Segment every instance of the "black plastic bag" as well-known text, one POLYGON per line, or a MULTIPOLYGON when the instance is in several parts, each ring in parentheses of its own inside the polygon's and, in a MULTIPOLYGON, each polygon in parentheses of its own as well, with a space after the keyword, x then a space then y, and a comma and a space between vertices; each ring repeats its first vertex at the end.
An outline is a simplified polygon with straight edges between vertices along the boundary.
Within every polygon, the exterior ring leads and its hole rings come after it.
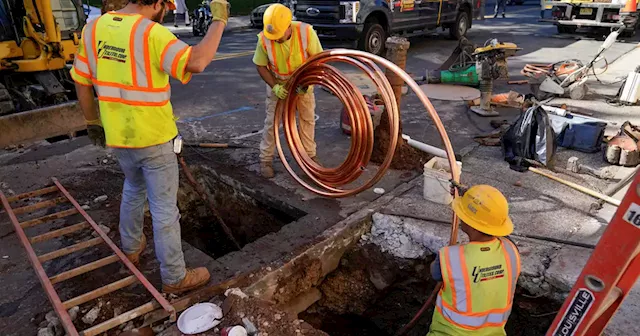
POLYGON ((515 123, 505 132, 501 138, 501 142, 504 158, 510 164, 510 168, 517 171, 525 171, 532 164, 524 159, 533 160, 549 168, 553 168, 554 158, 556 150, 556 137, 548 116, 546 111, 539 107, 531 107, 519 117, 515 123))

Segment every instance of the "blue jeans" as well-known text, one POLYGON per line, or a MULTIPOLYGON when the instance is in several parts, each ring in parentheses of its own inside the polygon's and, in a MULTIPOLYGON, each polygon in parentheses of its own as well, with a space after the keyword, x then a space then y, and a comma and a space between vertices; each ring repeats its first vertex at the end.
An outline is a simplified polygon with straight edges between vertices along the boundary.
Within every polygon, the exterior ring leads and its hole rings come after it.
POLYGON ((504 15, 506 11, 506 0, 496 0, 495 8, 494 10, 494 14, 496 17, 499 13, 500 9, 502 9, 502 15, 504 15))
POLYGON ((153 224, 154 240, 156 256, 160 263, 162 283, 171 285, 179 282, 185 277, 185 265, 181 242, 181 237, 179 220, 180 216, 177 204, 177 195, 179 183, 179 172, 176 154, 173 151, 172 141, 151 147, 130 149, 124 148, 114 148, 113 150, 125 175, 120 212, 120 222, 119 227, 123 251, 128 254, 134 253, 140 249, 143 232, 144 209, 145 201, 148 199, 153 224))

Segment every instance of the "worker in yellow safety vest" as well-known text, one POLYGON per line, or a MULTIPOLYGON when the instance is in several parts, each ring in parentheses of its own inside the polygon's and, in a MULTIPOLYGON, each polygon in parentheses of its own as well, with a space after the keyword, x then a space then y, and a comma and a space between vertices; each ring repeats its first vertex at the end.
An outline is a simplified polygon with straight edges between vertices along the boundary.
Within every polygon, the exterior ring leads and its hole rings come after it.
POLYGON ((214 0, 211 4, 213 23, 202 41, 193 47, 182 41, 161 24, 166 13, 176 8, 174 0, 131 0, 122 10, 108 12, 86 24, 71 73, 74 80, 79 102, 84 114, 90 139, 97 145, 112 147, 125 176, 121 205, 119 229, 123 251, 132 263, 137 264, 146 246, 146 238, 143 231, 145 201, 148 201, 152 219, 155 252, 160 264, 163 291, 167 293, 180 293, 206 284, 211 276, 206 268, 186 269, 182 250, 177 202, 178 181, 178 166, 174 141, 178 134, 170 98, 169 75, 186 85, 193 73, 201 73, 214 58, 229 15, 229 3, 225 0, 214 0), (95 103, 94 89, 97 94, 98 107, 95 103))
POLYGON ((438 294, 434 313, 428 336, 441 336, 474 335, 483 336, 506 335, 504 328, 511 311, 514 293, 520 271, 520 256, 515 244, 505 237, 513 231, 513 225, 509 217, 507 200, 496 188, 486 185, 478 185, 472 187, 462 196, 453 201, 452 208, 461 221, 461 228, 469 237, 469 243, 445 247, 440 250, 436 259, 431 265, 431 272, 435 281, 442 281, 443 286, 438 294))
MULTIPOLYGON (((261 174, 267 178, 272 178, 274 174, 272 163, 275 151, 274 128, 274 115, 278 99, 285 99, 289 93, 285 88, 284 84, 293 72, 301 66, 310 57, 323 51, 317 35, 312 26, 301 22, 292 21, 292 13, 289 8, 281 4, 275 4, 268 7, 263 16, 264 29, 258 36, 257 46, 254 54, 253 61, 260 76, 267 83, 266 115, 262 138, 260 145, 261 174)), ((315 98, 312 87, 295 89, 298 95, 297 108, 299 114, 298 125, 303 146, 310 158, 317 162, 316 153, 316 146, 314 137, 315 129, 315 98)))

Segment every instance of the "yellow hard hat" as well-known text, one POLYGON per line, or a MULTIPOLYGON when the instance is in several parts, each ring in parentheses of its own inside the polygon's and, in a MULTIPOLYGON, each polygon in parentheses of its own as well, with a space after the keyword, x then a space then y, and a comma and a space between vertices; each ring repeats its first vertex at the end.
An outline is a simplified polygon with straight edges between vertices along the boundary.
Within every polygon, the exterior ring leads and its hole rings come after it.
POLYGON ((508 213, 508 202, 502 193, 497 189, 488 185, 477 185, 468 189, 464 195, 455 199, 452 204, 453 210, 464 223, 477 230, 488 235, 501 237, 513 233, 513 224, 508 213))
POLYGON ((167 8, 170 10, 176 10, 176 7, 175 0, 165 0, 163 1, 167 4, 167 8))
POLYGON ((280 39, 284 36, 292 21, 292 13, 290 9, 282 4, 277 3, 268 7, 264 14, 263 19, 264 28, 263 33, 266 38, 270 40, 276 40, 280 39))

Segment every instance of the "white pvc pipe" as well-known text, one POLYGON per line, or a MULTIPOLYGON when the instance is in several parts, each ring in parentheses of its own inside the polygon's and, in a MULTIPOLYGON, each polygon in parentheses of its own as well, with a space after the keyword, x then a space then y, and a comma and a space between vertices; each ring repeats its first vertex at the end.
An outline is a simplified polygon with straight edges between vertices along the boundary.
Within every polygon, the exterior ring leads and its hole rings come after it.
POLYGON ((438 157, 447 158, 447 155, 445 150, 426 144, 419 141, 413 140, 410 136, 403 134, 402 133, 402 138, 407 141, 408 145, 409 145, 424 152, 431 154, 438 157))

